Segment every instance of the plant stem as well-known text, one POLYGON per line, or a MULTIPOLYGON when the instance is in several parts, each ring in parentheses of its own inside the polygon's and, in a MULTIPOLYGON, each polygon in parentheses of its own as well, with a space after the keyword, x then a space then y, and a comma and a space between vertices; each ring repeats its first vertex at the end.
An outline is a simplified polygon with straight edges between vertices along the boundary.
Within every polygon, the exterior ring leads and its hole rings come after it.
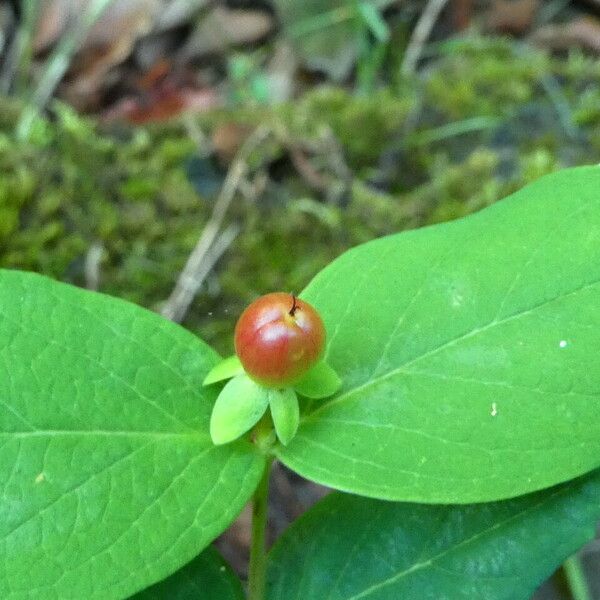
POLYGON ((0 76, 0 93, 7 95, 13 86, 17 95, 23 94, 27 84, 27 78, 30 73, 30 65, 32 60, 33 48, 32 40, 37 22, 41 3, 31 2, 23 3, 21 22, 9 46, 5 51, 2 72, 0 76))
POLYGON ((258 487, 255 492, 253 497, 252 518, 252 533, 250 554, 248 596, 248 600, 264 600, 265 589, 266 563, 266 555, 265 538, 268 508, 268 500, 269 480, 272 462, 272 459, 267 459, 263 475, 258 487))
POLYGON ((577 555, 573 555, 563 563, 563 569, 573 600, 592 600, 592 598, 581 562, 577 555))
POLYGON ((406 76, 413 75, 425 44, 440 14, 449 0, 428 0, 414 30, 411 38, 405 51, 401 67, 401 73, 406 76))

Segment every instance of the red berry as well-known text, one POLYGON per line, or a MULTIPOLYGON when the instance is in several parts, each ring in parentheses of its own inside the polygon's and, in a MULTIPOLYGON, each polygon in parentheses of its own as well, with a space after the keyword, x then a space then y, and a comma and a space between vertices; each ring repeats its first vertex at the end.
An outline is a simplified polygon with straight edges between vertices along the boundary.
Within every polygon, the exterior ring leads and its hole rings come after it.
POLYGON ((319 359, 323 351, 325 339, 325 330, 322 320, 314 308, 309 304, 288 293, 278 292, 262 296, 247 307, 237 322, 235 330, 235 350, 247 374, 259 383, 271 387, 284 387, 295 382, 311 368, 319 359))

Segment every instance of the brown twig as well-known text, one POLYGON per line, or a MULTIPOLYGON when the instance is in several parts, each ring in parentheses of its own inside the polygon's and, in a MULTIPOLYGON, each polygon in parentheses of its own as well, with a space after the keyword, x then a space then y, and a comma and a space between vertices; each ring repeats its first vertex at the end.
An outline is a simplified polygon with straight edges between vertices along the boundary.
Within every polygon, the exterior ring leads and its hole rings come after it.
POLYGON ((165 317, 180 323, 184 318, 195 296, 216 263, 233 242, 240 229, 238 225, 231 225, 218 235, 207 251, 192 252, 184 269, 181 273, 174 289, 167 302, 163 307, 161 312, 165 317))
POLYGON ((229 207, 241 182, 247 173, 248 167, 247 160, 252 151, 271 133, 268 128, 260 126, 246 140, 231 165, 213 209, 212 213, 176 282, 174 289, 162 308, 161 314, 167 318, 177 322, 183 320, 198 290, 218 259, 232 242, 240 229, 232 225, 220 234, 220 231, 229 207))
POLYGON ((457 31, 463 31, 468 28, 471 20, 473 8, 473 0, 453 0, 453 24, 457 31))
POLYGON ((335 203, 339 196, 350 188, 352 180, 352 174, 343 157, 343 151, 333 131, 330 127, 323 128, 316 140, 300 139, 294 139, 283 123, 277 123, 274 132, 277 139, 288 153, 291 162, 297 173, 311 190, 327 198, 330 203, 335 203))
POLYGON ((401 68, 402 75, 412 75, 415 71, 424 46, 440 14, 449 0, 429 0, 422 13, 413 32, 413 34, 406 49, 401 68))
POLYGON ((290 143, 288 149, 291 161, 294 167, 298 173, 311 189, 319 193, 323 193, 327 191, 328 185, 326 180, 312 164, 301 148, 297 145, 290 143))
POLYGON ((94 242, 90 247, 85 257, 84 270, 86 288, 94 291, 98 290, 100 281, 100 266, 104 252, 104 248, 102 244, 98 242, 94 242))

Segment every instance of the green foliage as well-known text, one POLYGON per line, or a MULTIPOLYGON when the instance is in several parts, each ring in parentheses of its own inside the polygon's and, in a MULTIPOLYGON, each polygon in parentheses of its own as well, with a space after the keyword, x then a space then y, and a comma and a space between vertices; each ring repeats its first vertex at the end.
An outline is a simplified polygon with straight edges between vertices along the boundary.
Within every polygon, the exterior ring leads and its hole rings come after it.
MULTIPOLYGON (((185 215, 202 205, 181 169, 182 160, 193 151, 193 144, 182 140, 176 146, 167 140, 158 146, 142 131, 134 136, 128 144, 121 145, 117 139, 99 136, 89 122, 82 120, 65 107, 58 108, 58 126, 47 125, 37 144, 23 144, 7 139, 0 152, 0 168, 6 175, 0 184, 0 206, 20 225, 0 234, 3 266, 30 269, 83 284, 83 259, 90 245, 97 241, 105 246, 106 266, 122 265, 106 287, 138 302, 153 300, 148 291, 154 278, 151 266, 165 245, 168 227, 160 217, 166 214, 171 225, 178 228, 182 245, 189 249, 197 231, 192 222, 185 226, 185 215), (127 278, 128 291, 122 290, 119 283, 122 277, 127 278), (174 206, 171 198, 178 198, 174 206)), ((162 282, 157 293, 166 293, 168 282, 162 282)))
POLYGON ((2 396, 0 400, 0 472, 4 484, 0 510, 4 516, 0 530, 0 596, 8 600, 27 597, 123 598, 166 576, 191 559, 230 524, 256 487, 265 461, 246 441, 219 448, 210 441, 208 423, 216 392, 202 386, 202 379, 219 358, 208 346, 179 326, 123 301, 60 284, 34 274, 0 270, 0 320, 2 396))
POLYGON ((400 598, 450 598, 454 600, 528 600, 536 587, 555 570, 556 566, 594 536, 596 523, 600 516, 600 472, 543 492, 508 501, 470 506, 432 506, 384 502, 336 493, 321 501, 287 530, 271 552, 268 600, 301 600, 312 598, 335 600, 396 600, 400 598))
POLYGON ((199 556, 184 567, 166 579, 132 597, 131 600, 243 600, 244 595, 241 583, 230 567, 213 547, 207 547, 199 556))
POLYGON ((411 93, 404 97, 398 97, 385 88, 367 96, 352 97, 348 92, 338 88, 324 88, 316 90, 305 98, 299 106, 292 106, 281 109, 292 131, 302 135, 318 135, 329 128, 340 142, 350 165, 358 171, 374 164, 380 156, 382 151, 398 137, 410 111, 414 98, 411 93))
POLYGON ((311 399, 319 399, 331 396, 339 390, 342 384, 341 380, 337 373, 324 361, 320 361, 303 377, 294 386, 295 391, 304 396, 311 399))
POLYGON ((600 323, 597 309, 600 269, 600 167, 566 170, 542 179, 492 207, 466 219, 377 240, 349 251, 319 274, 301 295, 318 309, 329 332, 326 360, 342 376, 342 391, 305 415, 294 441, 276 453, 286 465, 306 477, 335 488, 384 499, 430 502, 482 502, 523 494, 570 479, 600 465, 597 441, 600 435, 599 374, 596 364, 596 349, 600 344, 600 323))
POLYGON ((246 54, 235 54, 228 58, 228 74, 231 89, 230 96, 230 104, 242 107, 255 104, 267 104, 272 102, 271 91, 269 86, 269 82, 266 75, 252 55, 246 54))
POLYGON ((216 445, 225 444, 237 439, 252 428, 261 419, 269 404, 269 390, 259 385, 243 373, 229 380, 218 396, 213 409, 210 422, 210 434, 213 441, 216 445))
POLYGON ((298 429, 300 413, 296 390, 307 398, 318 399, 333 395, 341 387, 341 380, 332 368, 322 361, 313 368, 296 384, 291 387, 280 388, 264 387, 251 379, 245 372, 237 356, 225 359, 213 367, 203 381, 205 386, 230 378, 218 395, 210 418, 210 432, 213 442, 218 445, 228 443, 247 433, 261 418, 269 406, 271 419, 277 439, 285 446, 289 443, 298 429))
POLYGON ((203 381, 203 385, 208 385, 231 378, 244 373, 243 367, 237 355, 232 355, 216 364, 209 372, 203 381))
POLYGON ((509 116, 515 107, 535 100, 537 90, 531 84, 532 80, 551 70, 550 59, 545 53, 536 53, 524 46, 518 46, 508 41, 497 40, 486 38, 476 38, 447 43, 441 51, 447 54, 447 58, 444 62, 445 78, 439 77, 439 72, 435 68, 426 81, 427 94, 439 111, 453 119, 459 119, 474 115, 498 116, 502 114, 509 116), (456 85, 447 85, 451 81, 456 81, 456 85), (477 61, 477 68, 473 68, 474 61, 477 61))
MULTIPOLYGON (((598 169, 587 169, 548 179, 470 220, 387 239, 352 251, 318 276, 305 293, 326 313, 331 336, 328 359, 342 373, 344 389, 331 400, 341 381, 323 362, 294 387, 303 398, 273 392, 257 395, 262 410, 269 408, 282 445, 274 450, 292 469, 315 480, 370 496, 460 503, 517 495, 573 477, 598 465, 598 374, 593 357, 598 344, 598 169), (295 438, 299 405, 303 422, 295 438)), ((356 95, 323 86, 290 105, 266 108, 266 81, 258 63, 238 55, 229 64, 235 102, 251 97, 255 106, 200 117, 208 132, 220 123, 270 124, 278 135, 249 158, 251 173, 270 174, 269 185, 257 202, 235 201, 229 217, 245 226, 191 309, 185 325, 228 352, 234 320, 245 303, 272 289, 298 290, 342 251, 376 237, 469 215, 543 175, 570 165, 600 161, 599 64, 575 52, 560 61, 505 40, 457 39, 423 49, 430 54, 422 82, 397 80, 393 89, 375 89, 388 61, 397 60, 405 40, 389 41, 378 2, 277 1, 284 31, 318 66, 341 78, 358 58, 356 95), (333 193, 316 193, 289 162, 289 143, 302 147, 333 193)), ((137 596, 141 598, 242 597, 240 584, 213 550, 198 553, 226 527, 255 489, 266 459, 247 439, 214 448, 208 422, 220 385, 201 387, 219 356, 192 335, 136 307, 20 273, 0 272, 0 330, 3 382, 0 465, 3 476, 0 597, 123 598, 192 563, 137 596)), ((0 102, 0 265, 38 271, 79 285, 84 284, 87 252, 101 245, 100 289, 154 309, 165 299, 210 214, 214 199, 190 173, 196 146, 178 123, 159 128, 105 130, 57 103, 49 120, 29 115, 26 144, 14 139, 14 125, 22 111, 21 103, 3 98, 0 102)), ((598 473, 515 501, 459 507, 407 505, 334 494, 293 527, 273 551, 271 598, 428 596, 521 598, 589 537, 598 514, 598 473), (355 572, 344 565, 354 556, 362 567, 355 572)), ((244 398, 236 391, 216 406, 226 414, 220 431, 230 436, 231 413, 244 398)), ((211 372, 212 383, 240 372, 231 361, 211 372)), ((274 439, 267 418, 263 433, 262 453, 274 439)), ((242 434, 260 417, 254 406, 245 422, 242 434)))

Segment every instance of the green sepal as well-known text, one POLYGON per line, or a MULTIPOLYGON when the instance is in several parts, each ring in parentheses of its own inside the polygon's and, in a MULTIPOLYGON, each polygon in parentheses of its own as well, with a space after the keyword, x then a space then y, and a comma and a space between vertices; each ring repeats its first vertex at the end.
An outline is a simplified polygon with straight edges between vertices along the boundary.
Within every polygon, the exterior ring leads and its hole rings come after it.
POLYGON ((284 446, 288 444, 295 435, 297 431, 300 417, 298 399, 292 387, 279 390, 270 389, 268 393, 269 403, 273 422, 278 439, 284 446))
POLYGON ((246 375, 242 374, 235 377, 228 382, 218 396, 211 415, 210 426, 210 434, 214 444, 219 445, 233 441, 251 429, 260 419, 265 412, 269 403, 269 390, 257 384, 246 375))
POLYGON ((244 373, 243 367, 237 355, 233 355, 224 359, 215 365, 208 373, 203 381, 203 385, 206 386, 227 379, 231 378, 244 373))
POLYGON ((379 9, 369 2, 358 2, 357 8, 358 13, 363 21, 367 26, 378 42, 385 43, 389 41, 390 37, 390 31, 387 24, 381 15, 379 9))
POLYGON ((297 393, 311 399, 318 399, 328 397, 338 391, 342 383, 340 378, 333 368, 323 361, 321 361, 312 368, 293 386, 297 393))

